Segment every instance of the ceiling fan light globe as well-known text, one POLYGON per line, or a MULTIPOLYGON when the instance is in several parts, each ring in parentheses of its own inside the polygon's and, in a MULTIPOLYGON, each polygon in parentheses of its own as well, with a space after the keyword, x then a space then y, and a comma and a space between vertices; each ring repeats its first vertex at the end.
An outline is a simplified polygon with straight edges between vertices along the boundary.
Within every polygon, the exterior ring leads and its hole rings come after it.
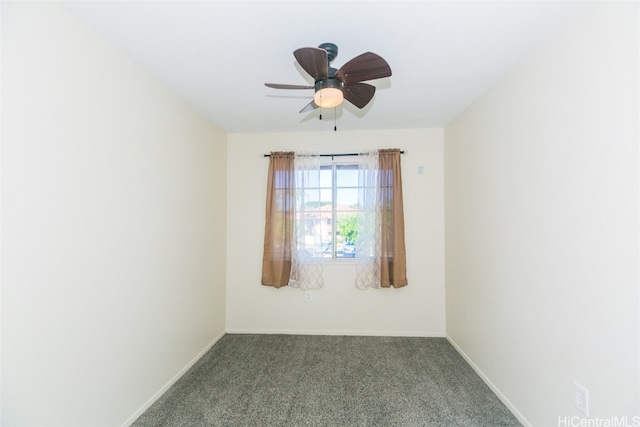
POLYGON ((324 88, 317 91, 314 96, 314 101, 317 106, 321 108, 332 108, 336 107, 342 103, 344 98, 343 93, 341 89, 329 87, 330 88, 324 88))

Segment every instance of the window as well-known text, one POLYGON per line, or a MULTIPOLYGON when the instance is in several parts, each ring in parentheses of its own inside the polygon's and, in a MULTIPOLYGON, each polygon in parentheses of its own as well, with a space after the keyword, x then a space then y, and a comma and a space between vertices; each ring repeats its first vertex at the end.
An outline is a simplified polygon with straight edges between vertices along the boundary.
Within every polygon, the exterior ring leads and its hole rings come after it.
POLYGON ((320 289, 323 285, 323 263, 325 259, 356 258, 356 285, 359 289, 406 286, 406 255, 404 239, 404 222, 400 149, 382 149, 358 154, 358 163, 332 164, 320 165, 318 155, 297 154, 293 152, 271 152, 268 176, 262 285, 277 287, 289 285, 303 289, 320 289))
POLYGON ((359 202, 364 187, 360 184, 359 173, 359 168, 357 164, 332 163, 323 165, 316 171, 298 170, 296 178, 297 186, 296 192, 301 193, 296 220, 298 224, 304 224, 299 229, 304 235, 305 251, 316 257, 330 258, 334 259, 355 258, 356 254, 355 246, 358 236, 358 219, 362 212, 362 207, 359 202))

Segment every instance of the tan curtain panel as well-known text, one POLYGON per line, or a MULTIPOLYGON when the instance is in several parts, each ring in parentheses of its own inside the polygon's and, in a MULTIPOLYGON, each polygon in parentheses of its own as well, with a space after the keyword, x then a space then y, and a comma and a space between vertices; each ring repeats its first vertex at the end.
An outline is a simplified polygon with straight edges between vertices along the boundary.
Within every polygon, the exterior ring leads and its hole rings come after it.
POLYGON ((408 284, 406 273, 406 259, 403 202, 400 150, 396 149, 379 150, 378 191, 378 202, 380 211, 381 233, 380 278, 382 287, 388 287, 392 286, 398 288, 408 284))
POLYGON ((290 276, 295 239, 294 231, 295 213, 295 178, 294 160, 295 156, 293 152, 271 152, 269 166, 267 187, 265 232, 262 273, 262 285, 279 288, 288 285, 290 276))

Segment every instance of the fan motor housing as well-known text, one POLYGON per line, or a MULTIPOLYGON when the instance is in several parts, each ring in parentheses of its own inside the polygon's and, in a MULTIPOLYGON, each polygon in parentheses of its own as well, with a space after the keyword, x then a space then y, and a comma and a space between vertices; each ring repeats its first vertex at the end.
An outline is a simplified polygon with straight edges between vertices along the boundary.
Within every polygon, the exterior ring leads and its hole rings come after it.
POLYGON ((314 86, 315 92, 316 92, 322 89, 329 88, 335 88, 341 90, 343 89, 343 84, 339 79, 335 78, 326 78, 328 79, 320 80, 316 81, 314 86))

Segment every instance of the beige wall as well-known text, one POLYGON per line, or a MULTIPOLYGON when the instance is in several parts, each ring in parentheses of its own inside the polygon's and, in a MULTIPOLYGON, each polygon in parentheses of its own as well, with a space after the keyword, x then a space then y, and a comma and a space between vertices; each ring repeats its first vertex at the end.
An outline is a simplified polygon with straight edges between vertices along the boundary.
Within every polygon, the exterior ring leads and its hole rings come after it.
POLYGON ((445 332, 444 302, 443 133, 443 129, 331 132, 255 134, 229 134, 227 208, 228 223, 227 316, 227 331, 234 332, 440 336, 445 332), (305 303, 303 291, 289 287, 274 289, 260 285, 268 161, 262 154, 280 150, 313 151, 323 153, 343 153, 366 148, 395 148, 406 150, 402 160, 406 226, 407 264, 409 284, 406 288, 361 291, 354 288, 355 264, 351 261, 325 266, 325 284, 323 289, 313 292, 313 302, 305 303), (420 165, 425 169, 422 175, 417 172, 420 165))
POLYGON ((573 381, 589 389, 590 417, 640 416, 639 401, 638 188, 638 79, 638 3, 592 2, 445 129, 446 261, 447 335, 519 415, 523 422, 538 426, 558 425, 559 418, 580 415, 573 405, 573 381))
POLYGON ((156 80, 54 3, 2 3, 2 425, 121 425, 127 423, 157 393, 224 332, 225 304, 225 243, 226 137, 156 80))

